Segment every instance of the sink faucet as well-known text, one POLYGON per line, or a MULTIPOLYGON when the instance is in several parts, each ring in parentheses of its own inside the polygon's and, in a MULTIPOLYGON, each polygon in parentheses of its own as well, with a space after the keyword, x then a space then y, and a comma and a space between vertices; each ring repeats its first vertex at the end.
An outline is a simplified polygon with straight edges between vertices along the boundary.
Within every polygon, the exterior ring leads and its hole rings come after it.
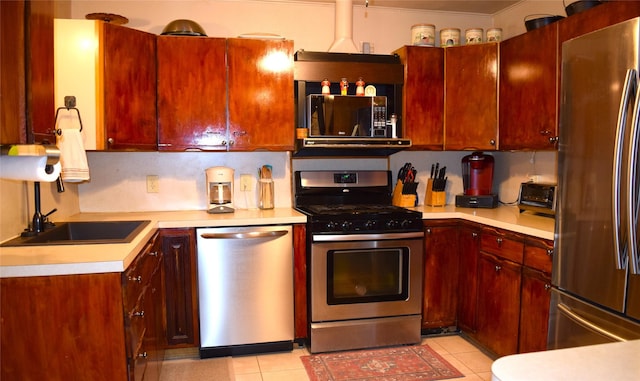
POLYGON ((48 216, 52 214, 58 210, 55 208, 46 214, 44 216, 41 212, 40 187, 40 182, 36 181, 34 184, 34 206, 35 210, 30 227, 26 229, 22 234, 22 236, 28 236, 35 235, 43 231, 47 228, 53 226, 53 223, 48 221, 48 216))

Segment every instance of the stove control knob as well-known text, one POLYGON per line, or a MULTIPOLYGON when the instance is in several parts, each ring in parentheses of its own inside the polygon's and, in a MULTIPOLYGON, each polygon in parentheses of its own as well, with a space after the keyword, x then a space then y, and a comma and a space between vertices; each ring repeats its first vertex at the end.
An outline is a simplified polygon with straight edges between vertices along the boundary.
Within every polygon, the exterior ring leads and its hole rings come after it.
POLYGON ((403 220, 401 223, 401 228, 406 229, 406 228, 410 228, 411 226, 411 221, 407 220, 403 220))
POLYGON ((338 226, 337 223, 333 222, 334 221, 330 221, 326 223, 326 228, 330 231, 336 230, 338 226))
POLYGON ((371 220, 367 220, 364 225, 366 229, 371 230, 375 229, 376 225, 376 221, 371 220))
POLYGON ((395 220, 389 220, 386 224, 387 228, 392 229, 397 228, 398 226, 398 222, 395 220))
POLYGON ((343 231, 347 231, 351 230, 353 224, 349 221, 344 221, 341 226, 343 231))

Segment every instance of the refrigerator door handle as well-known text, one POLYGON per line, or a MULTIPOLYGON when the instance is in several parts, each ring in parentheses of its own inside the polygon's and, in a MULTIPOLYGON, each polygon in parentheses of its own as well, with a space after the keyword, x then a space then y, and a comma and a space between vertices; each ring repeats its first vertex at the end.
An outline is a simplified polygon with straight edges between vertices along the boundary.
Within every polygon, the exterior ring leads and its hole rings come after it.
POLYGON ((628 248, 629 269, 632 274, 636 275, 640 274, 640 267, 637 244, 638 240, 638 232, 637 225, 639 216, 640 202, 640 190, 638 184, 637 172, 638 164, 638 147, 640 144, 640 130, 639 126, 640 120, 640 86, 637 90, 632 117, 632 125, 629 137, 629 150, 627 166, 627 177, 628 181, 627 188, 628 189, 627 212, 628 248))
POLYGON ((584 318, 578 314, 572 311, 571 308, 562 303, 558 303, 557 306, 558 311, 563 314, 576 323, 586 328, 587 329, 600 334, 614 341, 623 342, 629 341, 628 340, 613 333, 599 326, 584 318))
POLYGON ((631 96, 636 93, 637 85, 637 73, 635 69, 628 69, 626 75, 617 119, 613 167, 612 196, 612 209, 614 228, 614 251, 617 270, 626 268, 628 258, 624 245, 621 241, 622 231, 622 222, 620 217, 621 203, 620 191, 617 185, 621 184, 622 160, 624 144, 625 131, 627 123, 627 116, 632 97, 631 96))

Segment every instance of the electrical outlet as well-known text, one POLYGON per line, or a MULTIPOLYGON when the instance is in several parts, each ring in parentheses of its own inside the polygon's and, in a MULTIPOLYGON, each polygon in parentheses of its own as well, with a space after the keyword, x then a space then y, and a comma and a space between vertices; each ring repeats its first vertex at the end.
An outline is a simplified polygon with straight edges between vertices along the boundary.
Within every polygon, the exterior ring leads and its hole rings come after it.
POLYGON ((245 191, 247 192, 252 190, 253 176, 249 174, 241 174, 240 177, 240 189, 241 191, 245 191))
POLYGON ((159 193, 159 176, 155 175, 147 175, 146 180, 147 193, 159 193))

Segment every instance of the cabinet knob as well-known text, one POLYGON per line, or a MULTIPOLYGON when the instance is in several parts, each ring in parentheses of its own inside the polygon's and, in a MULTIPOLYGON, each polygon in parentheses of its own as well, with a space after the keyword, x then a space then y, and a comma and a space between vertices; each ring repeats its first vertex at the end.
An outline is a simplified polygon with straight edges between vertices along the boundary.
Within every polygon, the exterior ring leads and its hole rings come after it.
POLYGON ((495 146, 496 145, 496 141, 493 139, 492 138, 489 142, 491 146, 495 146))
POLYGON ((498 265, 495 265, 495 271, 498 272, 502 269, 502 267, 498 265))
POLYGON ((558 142, 559 138, 558 136, 552 136, 554 137, 549 137, 549 142, 552 144, 556 144, 558 142))
POLYGON ((128 279, 130 281, 141 283, 142 283, 142 278, 140 275, 136 277, 129 276, 128 279))
POLYGON ((425 232, 430 235, 432 233, 431 228, 427 228, 425 232))
POLYGON ((478 233, 474 232, 471 233, 472 238, 474 238, 474 239, 478 237, 478 233))
POLYGON ((550 135, 551 133, 551 131, 547 130, 541 130, 540 133, 541 135, 546 136, 550 135))
POLYGON ((498 245, 498 247, 502 247, 501 246, 503 242, 503 239, 501 238, 497 238, 496 241, 498 245))
POLYGON ((139 353, 138 356, 140 358, 147 358, 147 355, 148 357, 146 350, 145 352, 139 353))
POLYGON ((107 140, 108 144, 114 144, 114 139, 112 138, 108 138, 107 140))
POLYGON ((233 146, 235 142, 233 141, 235 140, 230 140, 228 144, 230 145, 228 146, 233 146))
POLYGON ((545 282, 544 288, 547 292, 548 291, 550 290, 552 286, 550 284, 546 283, 545 282))
POLYGON ((141 311, 137 312, 135 312, 131 315, 134 317, 139 317, 143 318, 145 314, 144 310, 141 311))
POLYGON ((158 255, 158 251, 152 251, 154 252, 150 252, 149 255, 155 257, 159 256, 158 255))
POLYGON ((554 256, 553 255, 553 249, 547 249, 547 255, 550 257, 554 256))

